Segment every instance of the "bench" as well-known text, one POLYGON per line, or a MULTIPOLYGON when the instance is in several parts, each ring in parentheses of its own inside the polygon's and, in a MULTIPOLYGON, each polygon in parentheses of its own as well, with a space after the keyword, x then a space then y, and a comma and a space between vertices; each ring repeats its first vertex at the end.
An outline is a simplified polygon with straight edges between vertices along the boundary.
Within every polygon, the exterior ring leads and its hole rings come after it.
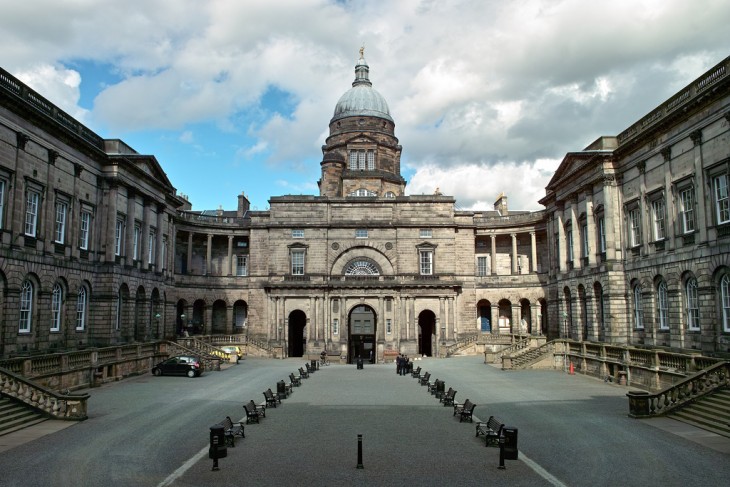
POLYGON ((268 407, 272 407, 276 408, 277 407, 277 403, 281 405, 281 401, 277 394, 274 394, 270 388, 268 390, 263 392, 263 394, 265 398, 266 406, 268 407))
POLYGON ((265 405, 256 405, 252 399, 251 401, 243 406, 246 412, 247 420, 248 423, 259 423, 259 419, 266 416, 265 411, 265 405))
POLYGON ((291 381, 291 383, 289 387, 291 388, 292 386, 297 387, 301 385, 301 377, 297 376, 293 376, 295 375, 292 373, 290 373, 289 377, 291 381))
POLYGON ((426 372, 424 376, 420 377, 419 381, 420 383, 420 385, 428 385, 429 383, 431 374, 428 372, 426 372))
POLYGON ((439 380, 441 379, 436 379, 433 383, 429 382, 427 385, 428 389, 428 392, 432 394, 433 395, 435 394, 439 386, 443 381, 439 380))
POLYGON ((454 406, 454 402, 455 394, 458 392, 451 387, 450 387, 448 391, 444 394, 444 396, 440 398, 440 402, 441 402, 446 406, 454 406))
POLYGON ((316 370, 312 367, 311 367, 309 363, 305 363, 305 366, 307 370, 308 375, 309 374, 313 374, 315 371, 316 370))
POLYGON ((473 422, 473 411, 476 405, 468 399, 462 404, 454 403, 454 416, 459 415, 460 417, 460 422, 461 422, 467 419, 471 422, 473 422))
POLYGON ((421 367, 420 366, 410 373, 413 378, 420 378, 421 367))
POLYGON ((244 422, 238 422, 234 423, 228 415, 223 422, 219 423, 224 427, 224 434, 226 445, 231 447, 235 447, 235 436, 239 436, 245 439, 244 428, 244 422))
POLYGON ((480 435, 485 435, 485 446, 489 446, 491 444, 497 446, 499 442, 499 438, 502 432, 504 425, 502 422, 493 416, 490 416, 487 422, 478 422, 476 425, 476 438, 480 435))
POLYGON ((304 369, 300 367, 298 370, 300 374, 300 378, 306 379, 309 378, 309 374, 308 372, 303 370, 304 369))

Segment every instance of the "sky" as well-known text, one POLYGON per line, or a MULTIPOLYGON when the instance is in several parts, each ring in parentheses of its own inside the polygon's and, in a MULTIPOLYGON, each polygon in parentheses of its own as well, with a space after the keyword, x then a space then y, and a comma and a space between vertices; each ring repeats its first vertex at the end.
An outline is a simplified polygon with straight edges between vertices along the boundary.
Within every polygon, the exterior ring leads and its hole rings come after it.
POLYGON ((510 210, 538 210, 546 186, 566 152, 581 150, 600 136, 618 134, 730 54, 730 1, 720 0, 315 0, 0 0, 0 65, 105 139, 121 139, 140 153, 154 155, 178 192, 187 195, 195 210, 237 208, 237 195, 245 192, 255 210, 266 210, 270 196, 317 194, 322 149, 337 100, 351 87, 360 47, 364 46, 373 86, 387 100, 402 149, 402 175, 407 181, 406 194, 433 194, 436 190, 455 197, 458 210, 488 210, 502 191, 508 197, 510 210))

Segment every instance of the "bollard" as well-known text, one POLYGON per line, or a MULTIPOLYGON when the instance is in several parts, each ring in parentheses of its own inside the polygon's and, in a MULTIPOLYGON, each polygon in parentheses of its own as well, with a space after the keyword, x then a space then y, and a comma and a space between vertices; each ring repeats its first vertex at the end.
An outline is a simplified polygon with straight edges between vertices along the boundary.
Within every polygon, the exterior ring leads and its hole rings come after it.
POLYGON ((362 458, 362 434, 357 435, 358 439, 358 443, 357 464, 356 468, 359 469, 364 469, 362 458))

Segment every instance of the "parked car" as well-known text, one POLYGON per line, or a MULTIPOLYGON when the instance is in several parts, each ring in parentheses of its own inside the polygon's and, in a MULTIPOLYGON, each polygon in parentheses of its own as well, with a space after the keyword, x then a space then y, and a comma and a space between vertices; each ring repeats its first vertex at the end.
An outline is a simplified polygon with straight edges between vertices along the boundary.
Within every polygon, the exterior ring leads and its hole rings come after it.
POLYGON ((152 374, 156 376, 165 375, 186 375, 191 378, 202 375, 204 368, 202 363, 197 357, 191 356, 175 356, 167 359, 160 363, 159 363, 152 368, 152 374))

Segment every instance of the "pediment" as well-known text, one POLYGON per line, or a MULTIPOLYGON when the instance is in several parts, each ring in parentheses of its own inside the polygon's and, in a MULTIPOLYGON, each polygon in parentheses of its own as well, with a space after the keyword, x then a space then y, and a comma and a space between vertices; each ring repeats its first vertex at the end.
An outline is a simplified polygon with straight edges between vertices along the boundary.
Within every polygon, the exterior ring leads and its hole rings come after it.
POLYGON ((358 145, 362 144, 367 145, 376 144, 378 143, 376 139, 370 136, 363 134, 358 134, 351 138, 346 141, 346 145, 358 145))

